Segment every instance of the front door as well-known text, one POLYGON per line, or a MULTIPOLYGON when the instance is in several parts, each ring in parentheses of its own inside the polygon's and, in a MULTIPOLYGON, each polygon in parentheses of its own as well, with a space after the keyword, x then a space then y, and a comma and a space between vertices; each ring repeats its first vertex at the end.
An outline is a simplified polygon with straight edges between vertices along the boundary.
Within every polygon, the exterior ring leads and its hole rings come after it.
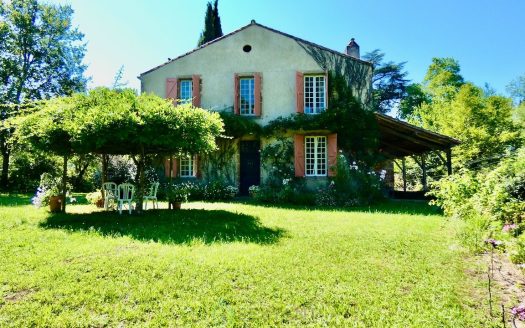
POLYGON ((260 141, 240 141, 240 195, 248 195, 248 188, 253 185, 260 185, 260 141))

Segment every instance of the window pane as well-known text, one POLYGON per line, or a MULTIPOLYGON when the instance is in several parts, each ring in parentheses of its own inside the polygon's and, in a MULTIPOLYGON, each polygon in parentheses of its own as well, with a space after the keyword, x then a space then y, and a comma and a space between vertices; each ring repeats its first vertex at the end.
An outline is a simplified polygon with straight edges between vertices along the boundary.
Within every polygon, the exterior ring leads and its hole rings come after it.
POLYGON ((325 176, 327 173, 327 158, 326 141, 326 137, 322 136, 313 137, 307 136, 305 139, 305 174, 308 176, 325 176))
POLYGON ((254 92, 254 78, 241 78, 239 86, 240 88, 239 93, 240 97, 239 101, 240 107, 240 113, 243 115, 255 115, 254 108, 255 101, 254 92))
POLYGON ((193 156, 186 156, 180 158, 180 176, 183 177, 193 177, 194 175, 194 160, 193 156))
POLYGON ((321 75, 316 76, 304 76, 304 113, 309 114, 313 114, 322 112, 326 108, 325 101, 325 76, 321 75))
POLYGON ((190 80, 181 80, 180 83, 180 95, 179 97, 181 101, 181 103, 185 104, 186 103, 191 103, 192 99, 192 81, 190 80))

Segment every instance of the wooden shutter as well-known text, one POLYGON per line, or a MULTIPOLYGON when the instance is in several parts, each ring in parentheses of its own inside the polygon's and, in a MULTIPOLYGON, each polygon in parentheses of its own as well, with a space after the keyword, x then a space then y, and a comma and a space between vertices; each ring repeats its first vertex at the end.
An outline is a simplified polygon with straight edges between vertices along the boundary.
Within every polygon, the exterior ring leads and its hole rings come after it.
POLYGON ((166 81, 166 98, 169 99, 173 99, 174 106, 175 104, 176 106, 176 100, 178 97, 178 91, 177 87, 178 83, 177 78, 167 78, 166 81))
POLYGON ((255 100, 254 108, 254 112, 255 116, 261 116, 261 110, 262 106, 261 101, 261 82, 262 82, 260 73, 254 73, 254 102, 255 100))
POLYGON ((200 107, 201 105, 200 85, 200 76, 198 75, 193 75, 192 78, 192 88, 193 98, 192 102, 194 107, 200 107))
POLYGON ((302 72, 296 72, 296 112, 299 113, 304 113, 304 76, 302 72))
POLYGON ((234 77, 234 112, 237 116, 238 115, 240 114, 239 91, 239 78, 238 74, 235 74, 234 77))
POLYGON ((294 135, 294 160, 295 176, 298 177, 304 177, 305 175, 305 158, 304 149, 305 151, 304 142, 304 136, 302 135, 294 135))
POLYGON ((178 161, 175 157, 174 159, 173 157, 172 166, 170 169, 170 162, 169 156, 164 162, 165 176, 168 177, 170 176, 170 170, 171 170, 172 174, 172 177, 175 178, 177 177, 178 165, 178 161))
POLYGON ((333 133, 335 134, 329 134, 327 137, 328 162, 328 176, 335 176, 336 174, 337 157, 338 153, 337 142, 337 134, 333 133))

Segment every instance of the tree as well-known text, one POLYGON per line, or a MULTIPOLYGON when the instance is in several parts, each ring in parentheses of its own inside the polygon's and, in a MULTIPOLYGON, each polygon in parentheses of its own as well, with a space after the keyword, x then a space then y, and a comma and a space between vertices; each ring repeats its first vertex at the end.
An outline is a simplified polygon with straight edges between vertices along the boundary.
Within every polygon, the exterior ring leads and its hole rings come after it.
POLYGON ((10 116, 15 115, 20 111, 22 105, 33 100, 49 98, 58 95, 69 95, 75 92, 84 90, 87 80, 84 76, 86 66, 82 64, 86 48, 82 42, 83 34, 73 27, 71 22, 73 11, 70 6, 54 5, 40 3, 36 0, 14 0, 0 3, 0 80, 0 102, 2 106, 1 118, 3 127, 0 131, 0 151, 2 155, 2 171, 0 181, 0 186, 6 188, 8 183, 8 174, 11 151, 10 140, 14 129, 4 127, 4 123, 10 116))
POLYGON ((373 94, 373 105, 375 110, 381 113, 386 113, 394 109, 405 96, 407 85, 409 81, 406 77, 408 73, 404 69, 405 62, 395 63, 391 61, 387 62, 384 62, 385 54, 378 49, 375 50, 364 55, 362 58, 372 63, 375 67, 372 79, 373 94))
POLYGON ((402 119, 407 119, 412 117, 415 109, 423 104, 430 102, 430 96, 424 92, 422 85, 418 83, 414 83, 406 86, 406 93, 399 105, 398 117, 402 119))
POLYGON ((465 83, 463 78, 460 73, 460 65, 454 58, 433 58, 423 81, 423 85, 426 93, 433 99, 435 98, 439 99, 450 100, 458 91, 461 86, 465 83))
POLYGON ((218 0, 215 0, 213 6, 211 2, 207 2, 207 7, 205 15, 205 23, 204 29, 199 38, 198 46, 200 46, 219 37, 223 36, 220 17, 218 11, 218 0))
POLYGON ((513 99, 515 99, 518 104, 520 104, 525 101, 525 74, 523 74, 523 75, 515 79, 508 84, 506 88, 507 92, 510 94, 513 99))
POLYGON ((22 118, 18 126, 17 135, 19 140, 28 142, 36 148, 53 152, 64 157, 64 170, 63 181, 66 181, 67 159, 73 154, 102 154, 131 155, 137 165, 137 211, 141 211, 145 185, 144 169, 148 158, 154 155, 169 156, 175 154, 203 154, 216 149, 215 139, 223 132, 223 123, 218 114, 195 108, 188 104, 174 108, 171 101, 149 94, 136 95, 133 90, 126 89, 121 91, 104 88, 97 88, 86 95, 82 94, 50 100, 43 109, 22 118))

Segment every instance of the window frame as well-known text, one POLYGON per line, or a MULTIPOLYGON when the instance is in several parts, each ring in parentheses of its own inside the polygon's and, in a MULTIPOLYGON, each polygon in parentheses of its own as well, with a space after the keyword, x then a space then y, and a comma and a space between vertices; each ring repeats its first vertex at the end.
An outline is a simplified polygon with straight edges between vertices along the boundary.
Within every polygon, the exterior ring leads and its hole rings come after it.
POLYGON ((327 94, 327 78, 326 74, 305 74, 303 77, 303 113, 309 115, 316 115, 326 111, 327 99, 326 100, 327 94), (312 108, 312 112, 307 111, 307 96, 311 93, 307 91, 307 79, 313 78, 312 87, 311 97, 312 99, 311 103, 316 104, 321 95, 323 101, 321 107, 312 108), (323 88, 322 92, 317 92, 317 82, 320 77, 323 82, 323 88))
POLYGON ((189 178, 196 177, 196 170, 195 163, 196 165, 196 160, 195 156, 187 155, 189 156, 183 156, 179 158, 179 176, 182 178, 189 178), (189 174, 183 174, 183 172, 187 172, 190 171, 192 172, 189 174), (184 164, 182 163, 188 160, 188 164, 184 164), (187 166, 188 167, 183 169, 183 166, 187 166))
POLYGON ((255 93, 255 75, 250 75, 248 76, 238 76, 239 82, 238 98, 239 110, 239 115, 244 116, 256 116, 255 109, 255 104, 256 100, 255 93), (248 87, 248 92, 250 92, 248 102, 248 112, 246 112, 246 108, 243 108, 243 104, 242 100, 243 94, 243 88, 242 83, 244 81, 251 81, 248 87))
POLYGON ((317 136, 304 136, 304 153, 305 177, 323 177, 328 176, 328 140, 327 136, 315 135, 317 136), (320 158, 318 145, 320 139, 324 140, 324 158, 322 163, 319 162, 320 158), (308 154, 308 139, 313 139, 313 156, 309 158, 308 154), (313 173, 309 173, 309 163, 308 161, 313 159, 313 173), (319 171, 323 171, 324 169, 324 173, 319 173, 319 171), (322 167, 318 168, 321 163, 322 167))
POLYGON ((181 104, 185 104, 192 103, 193 101, 193 80, 190 78, 179 79, 179 93, 178 91, 179 100, 181 104), (183 83, 189 83, 189 87, 190 97, 188 98, 184 98, 182 97, 183 87, 183 83))

